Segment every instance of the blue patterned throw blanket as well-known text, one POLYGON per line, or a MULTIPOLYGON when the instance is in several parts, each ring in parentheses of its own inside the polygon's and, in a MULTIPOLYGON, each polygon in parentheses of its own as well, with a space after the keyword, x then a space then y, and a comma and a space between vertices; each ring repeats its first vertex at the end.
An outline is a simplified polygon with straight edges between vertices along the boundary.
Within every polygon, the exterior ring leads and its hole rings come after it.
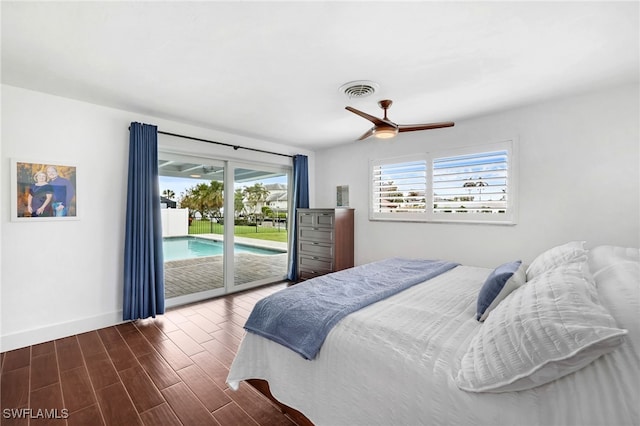
POLYGON ((315 358, 327 335, 334 325, 347 315, 417 284, 441 274, 459 265, 448 261, 399 258, 390 258, 321 276, 287 288, 260 300, 253 309, 244 327, 249 331, 284 345, 308 359, 315 358))

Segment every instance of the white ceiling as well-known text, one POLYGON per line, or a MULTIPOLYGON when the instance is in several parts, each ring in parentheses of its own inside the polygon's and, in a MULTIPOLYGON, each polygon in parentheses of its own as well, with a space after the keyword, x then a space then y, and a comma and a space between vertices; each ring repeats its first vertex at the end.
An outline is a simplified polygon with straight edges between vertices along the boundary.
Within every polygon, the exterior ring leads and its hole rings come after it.
POLYGON ((313 149, 352 142, 369 128, 371 123, 343 109, 348 105, 381 117, 376 101, 386 98, 395 100, 388 117, 399 124, 460 120, 549 98, 639 80, 639 2, 191 2, 2 2, 2 83, 246 136, 313 149), (370 97, 350 100, 337 88, 352 80, 373 80, 380 89, 370 97))

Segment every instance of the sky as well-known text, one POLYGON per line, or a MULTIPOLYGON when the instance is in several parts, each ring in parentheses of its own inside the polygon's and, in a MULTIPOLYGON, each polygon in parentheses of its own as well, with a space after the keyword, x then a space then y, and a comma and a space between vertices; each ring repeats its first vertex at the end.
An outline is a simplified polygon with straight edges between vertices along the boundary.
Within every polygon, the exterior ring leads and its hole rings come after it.
POLYGON ((180 194, 185 192, 187 188, 190 188, 201 183, 209 184, 209 181, 200 179, 190 178, 182 178, 163 176, 159 176, 159 187, 161 195, 165 190, 172 190, 175 194, 174 200, 176 201, 180 198, 180 194))

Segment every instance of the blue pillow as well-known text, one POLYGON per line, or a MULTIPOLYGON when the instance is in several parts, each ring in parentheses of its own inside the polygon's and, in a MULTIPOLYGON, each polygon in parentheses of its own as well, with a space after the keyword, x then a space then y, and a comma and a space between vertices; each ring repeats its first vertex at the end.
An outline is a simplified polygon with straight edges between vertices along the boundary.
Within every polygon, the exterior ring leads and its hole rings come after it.
POLYGON ((526 282, 526 270, 520 260, 512 262, 506 263, 498 267, 489 275, 480 291, 477 302, 477 312, 476 319, 481 322, 485 320, 491 311, 505 298, 513 291, 522 285, 526 282))

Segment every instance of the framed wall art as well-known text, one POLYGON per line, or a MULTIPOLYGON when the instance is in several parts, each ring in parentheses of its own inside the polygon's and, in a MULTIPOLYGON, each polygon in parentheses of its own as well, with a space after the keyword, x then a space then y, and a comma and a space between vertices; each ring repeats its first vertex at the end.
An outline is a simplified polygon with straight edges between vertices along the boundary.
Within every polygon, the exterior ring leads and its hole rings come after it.
POLYGON ((69 163, 32 161, 24 161, 12 159, 11 170, 11 220, 28 222, 39 221, 53 221, 78 220, 77 167, 69 163))
POLYGON ((336 187, 336 206, 339 207, 348 207, 349 205, 349 186, 347 185, 341 185, 336 187))

